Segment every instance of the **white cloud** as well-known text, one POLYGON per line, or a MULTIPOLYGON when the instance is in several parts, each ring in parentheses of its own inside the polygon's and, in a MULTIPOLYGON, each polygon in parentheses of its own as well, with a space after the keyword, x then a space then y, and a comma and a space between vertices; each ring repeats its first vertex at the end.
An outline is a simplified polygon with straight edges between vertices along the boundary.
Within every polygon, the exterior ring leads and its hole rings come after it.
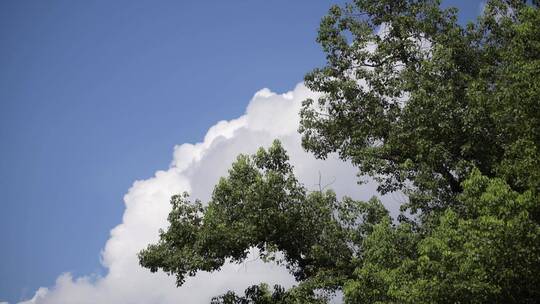
MULTIPOLYGON (((102 253, 102 263, 109 270, 106 276, 87 276, 75 278, 69 273, 61 274, 52 288, 40 288, 32 299, 22 303, 30 304, 95 303, 187 303, 191 304, 208 303, 211 297, 230 290, 243 291, 247 286, 261 282, 277 283, 289 286, 295 282, 285 269, 276 265, 263 263, 256 259, 240 265, 227 263, 219 273, 200 273, 190 279, 180 288, 175 287, 174 278, 161 273, 153 274, 139 266, 136 254, 148 244, 158 240, 158 229, 166 227, 166 218, 170 209, 169 200, 171 195, 185 191, 190 192, 193 198, 199 198, 206 201, 219 177, 225 175, 230 165, 239 153, 254 153, 259 146, 267 146, 278 137, 288 151, 298 177, 309 189, 318 189, 319 174, 323 185, 330 183, 338 195, 347 195, 360 199, 368 199, 376 193, 374 184, 357 186, 356 169, 332 156, 325 161, 317 160, 300 147, 300 136, 297 132, 299 122, 298 113, 303 99, 317 97, 302 84, 298 84, 293 91, 283 94, 276 94, 267 89, 262 89, 254 95, 247 108, 245 115, 229 121, 220 121, 209 129, 202 143, 176 145, 170 168, 164 171, 157 171, 154 177, 135 182, 124 197, 126 207, 121 224, 113 229, 102 253)), ((397 201, 386 198, 387 207, 395 211, 398 207, 397 201)))
MULTIPOLYGON (((33 298, 29 300, 22 302, 18 303, 21 304, 31 304, 35 303, 39 300, 44 298, 47 294, 48 293, 48 289, 43 287, 40 287, 36 292, 33 298)), ((7 302, 2 302, 1 304, 7 304, 7 302)))

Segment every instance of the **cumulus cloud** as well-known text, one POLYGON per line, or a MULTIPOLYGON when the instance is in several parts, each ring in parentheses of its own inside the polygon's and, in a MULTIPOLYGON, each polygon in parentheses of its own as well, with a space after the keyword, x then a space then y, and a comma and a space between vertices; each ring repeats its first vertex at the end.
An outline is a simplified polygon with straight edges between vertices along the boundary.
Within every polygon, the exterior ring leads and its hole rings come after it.
MULTIPOLYGON (((374 184, 357 186, 356 170, 349 164, 341 161, 334 155, 325 161, 317 160, 300 147, 300 136, 297 132, 299 121, 298 113, 303 99, 318 97, 302 84, 298 84, 293 90, 284 94, 277 94, 267 89, 260 90, 251 99, 244 115, 236 119, 219 122, 210 128, 202 142, 194 144, 183 144, 175 147, 171 164, 167 170, 157 171, 152 178, 135 182, 124 197, 125 209, 121 223, 113 229, 102 253, 102 262, 109 272, 104 276, 89 275, 75 278, 69 273, 61 274, 53 287, 39 289, 31 300, 20 302, 25 304, 100 303, 187 303, 191 304, 208 303, 212 297, 230 290, 243 291, 247 286, 261 282, 290 286, 295 283, 293 277, 283 268, 274 264, 263 263, 255 258, 257 252, 252 252, 244 264, 226 264, 221 271, 213 273, 202 272, 191 278, 180 288, 176 288, 174 278, 162 273, 153 274, 138 265, 137 253, 149 244, 158 240, 158 230, 167 226, 166 218, 170 210, 169 199, 171 195, 187 191, 194 197, 207 201, 219 177, 224 175, 239 153, 254 153, 259 146, 269 146, 275 138, 280 139, 289 154, 299 180, 309 189, 318 189, 319 185, 330 184, 339 196, 347 195, 357 199, 368 199, 376 193, 374 184)), ((392 210, 398 210, 399 201, 391 197, 385 197, 385 204, 392 210)))

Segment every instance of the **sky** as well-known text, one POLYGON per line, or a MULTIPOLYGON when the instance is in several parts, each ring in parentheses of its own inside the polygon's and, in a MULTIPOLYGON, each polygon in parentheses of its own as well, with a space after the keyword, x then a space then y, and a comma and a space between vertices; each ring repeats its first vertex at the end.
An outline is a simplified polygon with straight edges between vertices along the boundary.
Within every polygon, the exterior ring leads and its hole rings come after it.
MULTIPOLYGON (((273 138, 280 138, 289 151, 298 176, 308 185, 313 184, 312 178, 320 172, 330 180, 338 176, 337 193, 369 198, 374 188, 358 189, 354 169, 336 159, 321 163, 303 152, 299 144, 297 111, 303 98, 317 96, 301 85, 304 74, 313 68, 324 64, 324 55, 315 41, 318 22, 334 1, 126 1, 23 1, 0 1, 0 167, 0 300, 12 303, 32 299, 31 303, 157 303, 176 302, 187 295, 174 287, 172 277, 153 275, 136 267, 135 253, 157 237, 157 229, 165 224, 169 195, 186 190, 199 198, 207 199, 215 182, 238 153, 252 152, 259 146, 269 144, 273 138)), ((279 267, 255 263, 249 267, 231 265, 213 277, 215 291, 237 289, 262 279, 292 285, 291 278, 279 267)), ((471 20, 480 12, 482 1, 442 1, 445 6, 461 7, 460 22, 471 20)), ((209 275, 205 274, 191 281, 193 289, 208 288, 209 275)), ((195 296, 188 303, 204 303, 206 295, 195 296)))

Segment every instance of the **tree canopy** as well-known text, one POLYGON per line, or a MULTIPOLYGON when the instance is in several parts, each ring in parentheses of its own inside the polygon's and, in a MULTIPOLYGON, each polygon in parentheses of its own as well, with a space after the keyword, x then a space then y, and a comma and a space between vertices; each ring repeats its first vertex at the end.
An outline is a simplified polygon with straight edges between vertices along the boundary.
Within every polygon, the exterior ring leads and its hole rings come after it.
POLYGON ((343 7, 333 6, 321 22, 317 39, 327 56, 327 64, 306 75, 305 83, 310 89, 321 93, 319 100, 305 100, 300 115, 303 148, 322 159, 334 152, 357 167, 360 174, 373 177, 378 181, 380 194, 396 191, 404 192, 408 198, 398 219, 393 219, 378 198, 360 202, 347 197, 338 199, 332 191, 308 191, 295 177, 286 152, 277 140, 269 149, 262 148, 254 155, 240 155, 225 177, 221 178, 207 204, 191 200, 188 194, 172 196, 168 228, 160 233, 160 241, 140 251, 140 264, 154 272, 160 269, 175 276, 179 286, 199 271, 217 271, 228 261, 243 262, 251 248, 257 248, 261 259, 286 265, 299 284, 288 290, 263 284, 247 287, 244 296, 231 292, 214 298, 211 303, 327 303, 336 292, 341 292, 346 303, 540 303, 540 12, 536 5, 516 0, 490 0, 478 20, 465 26, 457 23, 457 9, 442 9, 438 0, 357 0, 343 7))

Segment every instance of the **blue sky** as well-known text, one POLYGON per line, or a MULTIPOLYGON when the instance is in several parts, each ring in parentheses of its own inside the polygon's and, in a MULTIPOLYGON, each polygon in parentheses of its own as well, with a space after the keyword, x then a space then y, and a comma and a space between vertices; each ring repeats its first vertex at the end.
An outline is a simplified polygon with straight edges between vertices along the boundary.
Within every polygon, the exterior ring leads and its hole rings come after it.
MULTIPOLYGON (((265 86, 279 93, 291 90, 309 70, 324 63, 324 55, 315 41, 317 23, 334 1, 183 1, 13 1, 0 1, 0 189, 3 197, 0 203, 0 299, 13 302, 31 297, 39 286, 52 286, 60 273, 68 271, 76 276, 94 273, 104 274, 105 270, 100 264, 100 254, 112 228, 121 222, 124 209, 123 196, 135 180, 150 177, 156 170, 168 168, 174 144, 201 141, 207 129, 218 121, 241 116, 254 93, 265 86)), ((480 1, 444 1, 444 5, 454 5, 462 8, 461 21, 469 20, 479 13, 480 1)))

